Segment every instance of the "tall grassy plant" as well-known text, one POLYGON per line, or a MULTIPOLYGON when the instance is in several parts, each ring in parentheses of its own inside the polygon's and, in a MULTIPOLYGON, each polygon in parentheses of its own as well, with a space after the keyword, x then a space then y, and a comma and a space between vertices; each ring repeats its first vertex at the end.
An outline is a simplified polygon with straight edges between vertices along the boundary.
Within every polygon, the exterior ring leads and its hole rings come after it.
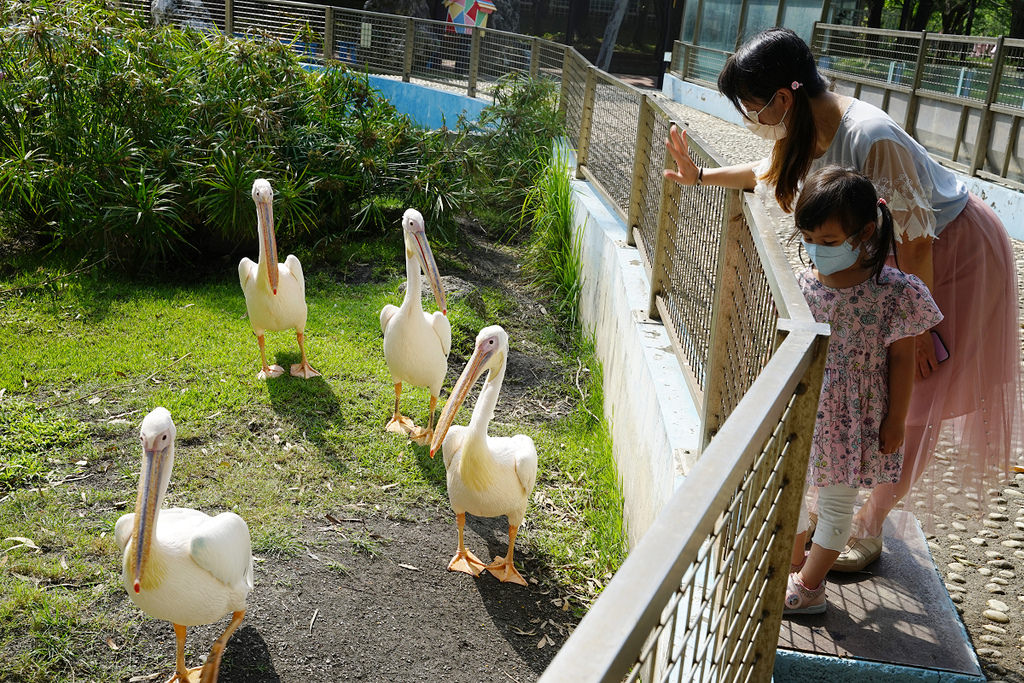
POLYGON ((492 214, 499 220, 511 224, 529 192, 534 180, 552 160, 552 143, 564 134, 564 117, 558 109, 558 92, 555 82, 548 79, 531 79, 519 74, 511 74, 499 80, 493 92, 493 102, 483 112, 471 129, 477 139, 478 153, 474 156, 472 165, 478 179, 475 183, 478 197, 477 206, 486 213, 492 214))
POLYGON ((565 153, 559 150, 553 154, 529 191, 524 202, 521 217, 521 224, 528 220, 532 227, 527 248, 527 266, 535 281, 550 294, 556 314, 573 331, 577 330, 579 303, 582 285, 581 239, 582 230, 578 235, 574 229, 573 190, 565 153))

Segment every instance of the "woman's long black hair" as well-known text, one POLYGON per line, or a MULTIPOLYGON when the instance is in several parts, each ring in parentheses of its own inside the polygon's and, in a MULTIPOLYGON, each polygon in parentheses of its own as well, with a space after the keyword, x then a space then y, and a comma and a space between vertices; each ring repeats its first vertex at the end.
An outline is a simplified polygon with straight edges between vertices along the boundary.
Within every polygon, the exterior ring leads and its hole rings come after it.
POLYGON ((784 28, 771 28, 757 34, 742 45, 726 62, 718 78, 718 88, 743 115, 744 111, 741 101, 767 103, 780 88, 791 89, 795 102, 787 118, 787 136, 775 142, 770 168, 763 179, 776 186, 776 199, 785 211, 791 211, 801 181, 809 170, 813 161, 816 141, 816 130, 809 101, 827 90, 828 84, 818 71, 813 55, 805 42, 792 30, 784 28))
POLYGON ((885 202, 880 200, 870 179, 857 171, 836 166, 827 166, 809 175, 805 182, 796 205, 794 217, 797 229, 803 231, 813 231, 829 219, 837 219, 847 237, 859 234, 869 222, 876 225, 874 233, 862 241, 863 265, 870 270, 873 277, 878 278, 889 254, 895 254, 896 244, 893 217, 885 202))

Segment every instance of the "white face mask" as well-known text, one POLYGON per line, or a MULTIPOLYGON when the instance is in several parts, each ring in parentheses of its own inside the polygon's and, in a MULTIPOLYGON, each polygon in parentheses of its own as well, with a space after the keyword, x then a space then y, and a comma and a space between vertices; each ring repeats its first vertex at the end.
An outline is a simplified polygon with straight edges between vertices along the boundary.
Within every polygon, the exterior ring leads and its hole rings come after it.
POLYGON ((744 124, 752 133, 764 139, 771 141, 776 141, 785 138, 788 132, 785 122, 786 117, 788 116, 789 110, 787 109, 779 123, 770 125, 761 123, 759 119, 760 114, 771 105, 777 93, 757 112, 747 111, 744 115, 744 124))

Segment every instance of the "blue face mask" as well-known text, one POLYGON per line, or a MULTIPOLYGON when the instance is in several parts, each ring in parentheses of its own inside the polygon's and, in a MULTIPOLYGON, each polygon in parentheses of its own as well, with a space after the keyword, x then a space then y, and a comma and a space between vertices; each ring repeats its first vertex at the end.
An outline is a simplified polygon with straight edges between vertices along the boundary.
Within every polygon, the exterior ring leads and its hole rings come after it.
POLYGON ((821 275, 830 275, 849 268, 858 262, 861 251, 860 246, 852 247, 849 239, 839 245, 831 246, 811 244, 804 240, 802 242, 804 248, 821 275))

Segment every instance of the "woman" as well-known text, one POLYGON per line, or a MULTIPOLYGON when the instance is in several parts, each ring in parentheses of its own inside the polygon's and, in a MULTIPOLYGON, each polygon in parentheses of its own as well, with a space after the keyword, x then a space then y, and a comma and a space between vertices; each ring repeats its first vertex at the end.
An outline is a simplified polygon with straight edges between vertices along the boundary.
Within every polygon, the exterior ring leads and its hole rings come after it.
MULTIPOLYGON (((907 421, 904 472, 898 483, 878 485, 856 515, 850 542, 833 569, 856 572, 880 556, 882 526, 887 514, 908 493, 930 464, 941 431, 952 438, 958 472, 965 476, 960 490, 984 494, 985 476, 1002 477, 1007 472, 1010 452, 1022 444, 1020 349, 1015 265, 1007 234, 997 216, 883 111, 867 103, 829 91, 807 44, 791 30, 773 27, 751 38, 726 63, 718 79, 719 90, 737 107, 750 131, 775 143, 769 160, 720 168, 699 168, 688 158, 686 138, 673 127, 666 145, 678 168, 664 174, 682 185, 712 184, 737 189, 770 191, 783 210, 791 212, 804 177, 826 164, 852 167, 869 177, 891 209, 896 225, 895 265, 923 280, 945 317, 939 325, 916 338, 916 381, 907 421)), ((940 482, 938 473, 930 477, 931 487, 918 486, 913 493, 931 502, 940 482)))

